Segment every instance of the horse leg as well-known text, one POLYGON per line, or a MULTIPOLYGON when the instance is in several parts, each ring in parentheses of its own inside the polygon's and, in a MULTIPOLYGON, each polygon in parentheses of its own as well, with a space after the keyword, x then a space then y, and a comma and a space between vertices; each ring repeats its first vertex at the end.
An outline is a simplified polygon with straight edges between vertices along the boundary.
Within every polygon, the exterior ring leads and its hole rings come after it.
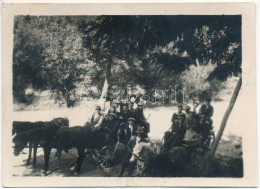
POLYGON ((56 156, 59 160, 62 152, 62 149, 61 148, 57 148, 57 150, 55 154, 55 158, 56 156))
POLYGON ((78 152, 78 156, 76 164, 74 171, 77 173, 79 173, 81 166, 85 156, 84 150, 86 149, 84 148, 77 148, 78 152))
POLYGON ((35 166, 37 161, 37 156, 36 158, 37 153, 38 143, 35 143, 34 145, 33 158, 33 166, 35 166))
POLYGON ((29 153, 28 158, 26 164, 28 165, 30 163, 32 151, 32 144, 33 143, 29 142, 29 153))
POLYGON ((58 148, 57 151, 58 155, 58 159, 60 159, 62 153, 62 149, 60 148, 58 148))
POLYGON ((48 147, 44 147, 44 158, 45 162, 44 167, 44 173, 46 176, 49 168, 49 161, 51 150, 52 149, 48 147))

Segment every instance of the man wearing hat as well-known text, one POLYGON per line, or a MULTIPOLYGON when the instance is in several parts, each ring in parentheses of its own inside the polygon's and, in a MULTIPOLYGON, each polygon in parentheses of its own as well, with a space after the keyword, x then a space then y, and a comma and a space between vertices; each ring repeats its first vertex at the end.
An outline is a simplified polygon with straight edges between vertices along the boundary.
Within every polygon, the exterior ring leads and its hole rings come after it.
POLYGON ((112 129, 115 124, 119 121, 115 113, 108 113, 108 115, 107 115, 105 120, 104 121, 104 126, 108 128, 108 129, 112 129))
POLYGON ((137 142, 133 150, 132 156, 130 160, 130 162, 131 164, 136 163, 137 173, 137 175, 144 176, 143 173, 144 173, 146 168, 149 163, 150 157, 152 151, 152 147, 150 142, 149 141, 146 136, 147 133, 143 130, 143 127, 139 127, 136 132, 137 132, 137 142))
POLYGON ((91 120, 84 125, 87 127, 100 127, 103 123, 104 117, 102 113, 101 112, 101 108, 100 106, 96 106, 95 111, 92 115, 90 119, 91 120))
POLYGON ((117 117, 115 113, 109 113, 106 117, 106 118, 103 125, 104 125, 104 128, 107 134, 108 134, 106 139, 106 143, 109 144, 118 142, 117 141, 117 133, 115 132, 111 132, 113 131, 117 131, 117 130, 119 127, 120 121, 117 117))
POLYGON ((135 108, 134 107, 134 103, 133 102, 129 102, 128 105, 129 112, 131 116, 129 117, 134 117, 135 108))
POLYGON ((182 112, 183 108, 183 106, 182 105, 178 105, 178 109, 177 113, 174 113, 171 120, 172 122, 172 128, 176 121, 178 122, 178 118, 180 117, 184 118, 185 121, 186 117, 184 113, 182 112))
POLYGON ((130 139, 127 146, 128 146, 129 151, 132 152, 133 149, 136 144, 136 142, 137 132, 136 132, 139 126, 136 123, 135 119, 131 117, 131 118, 128 119, 129 126, 130 132, 130 139))
POLYGON ((182 144, 182 141, 186 132, 186 128, 184 123, 185 121, 185 115, 183 114, 179 114, 179 115, 175 113, 173 116, 172 120, 173 122, 171 127, 171 131, 166 131, 164 135, 163 150, 166 151, 167 151, 176 146, 178 146, 182 144))
POLYGON ((210 104, 211 102, 211 98, 207 97, 209 98, 206 98, 205 102, 201 107, 199 111, 199 112, 200 115, 204 115, 208 118, 206 119, 210 119, 213 115, 214 109, 212 105, 210 104))
POLYGON ((147 121, 144 115, 143 110, 143 105, 144 105, 141 101, 140 103, 139 101, 138 106, 134 111, 133 115, 135 119, 137 124, 144 127, 144 131, 145 133, 149 133, 150 131, 150 125, 147 121))
POLYGON ((131 113, 128 108, 127 104, 124 104, 123 107, 122 111, 120 112, 120 116, 123 117, 123 121, 126 122, 128 122, 128 118, 132 117, 131 116, 131 113))

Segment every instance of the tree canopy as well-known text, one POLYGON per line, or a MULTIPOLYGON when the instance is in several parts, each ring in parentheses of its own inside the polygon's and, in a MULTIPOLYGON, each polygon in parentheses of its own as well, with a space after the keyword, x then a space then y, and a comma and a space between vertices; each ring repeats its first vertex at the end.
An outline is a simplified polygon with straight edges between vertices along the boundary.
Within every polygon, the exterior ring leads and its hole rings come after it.
POLYGON ((14 98, 23 102, 24 90, 30 86, 35 89, 43 90, 47 89, 51 90, 56 98, 64 98, 69 105, 71 100, 77 98, 79 88, 88 93, 91 87, 96 87, 98 95, 105 95, 109 87, 114 86, 124 88, 127 84, 140 85, 147 89, 162 85, 166 82, 170 83, 175 80, 192 66, 214 64, 216 65, 205 80, 219 79, 223 81, 232 76, 238 76, 241 72, 241 16, 233 15, 203 16, 188 16, 181 15, 177 16, 16 16, 14 28, 13 76, 13 84, 14 98))

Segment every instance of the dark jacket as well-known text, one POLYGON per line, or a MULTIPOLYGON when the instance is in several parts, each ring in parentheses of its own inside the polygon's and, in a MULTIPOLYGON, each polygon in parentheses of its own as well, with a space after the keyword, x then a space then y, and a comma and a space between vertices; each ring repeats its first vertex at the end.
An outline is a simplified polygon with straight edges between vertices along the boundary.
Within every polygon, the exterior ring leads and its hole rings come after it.
POLYGON ((184 124, 182 125, 180 125, 178 121, 175 121, 172 125, 172 132, 181 139, 183 139, 186 131, 186 128, 184 124))
POLYGON ((183 117, 185 121, 186 117, 185 113, 181 112, 182 113, 174 113, 171 120, 172 124, 176 119, 177 121, 178 117, 183 117))
POLYGON ((208 107, 204 104, 205 105, 202 105, 199 111, 200 116, 201 115, 205 115, 207 118, 211 118, 213 116, 213 112, 214 110, 212 106, 210 104, 208 107))
POLYGON ((123 117, 123 121, 126 122, 128 121, 128 117, 129 118, 132 116, 130 111, 122 111, 119 116, 123 117))
POLYGON ((210 121, 206 120, 208 121, 206 121, 203 123, 199 123, 199 133, 205 138, 207 138, 209 135, 212 129, 212 125, 210 121))
POLYGON ((196 127, 197 123, 197 117, 195 113, 190 111, 191 112, 186 112, 186 116, 185 123, 187 129, 191 127, 193 128, 196 127))
POLYGON ((149 133, 150 131, 150 125, 147 121, 144 115, 143 110, 144 109, 136 108, 133 113, 135 120, 136 118, 136 123, 139 125, 144 127, 144 132, 149 133))

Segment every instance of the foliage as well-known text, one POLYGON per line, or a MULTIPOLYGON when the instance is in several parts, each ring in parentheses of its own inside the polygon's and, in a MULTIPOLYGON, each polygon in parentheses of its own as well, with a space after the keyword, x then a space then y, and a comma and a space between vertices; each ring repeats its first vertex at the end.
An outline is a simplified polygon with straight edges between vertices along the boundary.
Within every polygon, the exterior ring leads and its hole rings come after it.
POLYGON ((45 58, 43 54, 44 48, 39 39, 37 35, 36 25, 30 23, 30 17, 15 17, 14 34, 14 38, 13 61, 13 92, 14 98, 20 102, 26 102, 25 91, 26 88, 31 87, 38 89, 44 89, 46 86, 46 81, 42 77, 41 72, 42 64, 42 60, 45 58))
POLYGON ((70 24, 71 20, 68 20, 67 17, 27 17, 17 17, 15 28, 14 59, 14 89, 21 90, 26 89, 28 84, 33 84, 33 88, 40 89, 50 89, 54 98, 58 101, 60 101, 62 97, 66 102, 68 107, 73 106, 77 97, 75 88, 76 89, 79 84, 85 85, 91 82, 91 75, 86 77, 86 72, 95 66, 92 62, 88 60, 88 51, 82 47, 82 37, 74 24, 70 24), (17 84, 15 80, 21 80, 17 84))
POLYGON ((13 81, 14 98, 25 102, 24 91, 28 88, 43 90, 51 90, 53 98, 59 101, 65 100, 69 107, 73 106, 84 96, 100 96, 106 84, 115 89, 124 90, 128 84, 134 86, 139 85, 144 89, 149 90, 167 88, 171 85, 183 85, 188 94, 192 94, 195 90, 199 93, 206 91, 214 95, 219 85, 214 79, 223 80, 232 75, 238 76, 241 72, 241 16, 19 16, 15 17, 14 36, 13 69, 14 74, 13 81), (196 79, 190 74, 197 74, 196 79))
POLYGON ((89 77, 86 76, 86 74, 94 65, 88 59, 88 51, 82 47, 82 38, 80 34, 75 26, 68 23, 64 17, 52 20, 51 24, 48 28, 48 32, 44 32, 46 35, 41 36, 44 40, 46 47, 44 53, 47 57, 44 59, 45 65, 42 70, 43 75, 47 76, 48 86, 52 92, 56 94, 55 98, 60 95, 66 100, 68 108, 74 106, 77 97, 76 92, 77 85, 81 83, 84 85, 90 83, 89 77))
POLYGON ((194 96, 196 96, 201 99, 205 99, 207 97, 214 97, 219 90, 223 84, 223 83, 215 79, 210 81, 206 80, 210 74, 215 69, 216 65, 210 63, 206 65, 208 66, 202 65, 196 65, 198 66, 193 65, 189 66, 190 67, 181 74, 181 78, 183 89, 186 95, 187 96, 191 98, 194 96))

